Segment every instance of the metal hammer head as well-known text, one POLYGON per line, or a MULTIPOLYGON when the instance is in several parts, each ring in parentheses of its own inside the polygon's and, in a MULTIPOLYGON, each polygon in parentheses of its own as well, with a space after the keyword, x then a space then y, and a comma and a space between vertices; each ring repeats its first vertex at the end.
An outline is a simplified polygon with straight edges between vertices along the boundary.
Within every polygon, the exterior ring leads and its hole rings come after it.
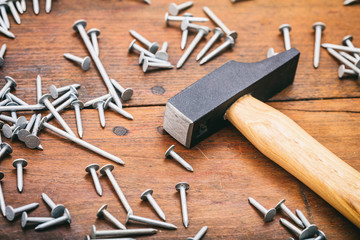
POLYGON ((250 94, 254 97, 260 100, 265 101, 284 89, 293 82, 300 53, 297 49, 293 48, 275 56, 256 63, 242 63, 234 61, 230 61, 191 85, 167 101, 165 112, 163 127, 170 135, 187 148, 191 148, 199 142, 209 136, 223 127, 226 122, 223 117, 226 111, 237 99, 246 94, 250 94))

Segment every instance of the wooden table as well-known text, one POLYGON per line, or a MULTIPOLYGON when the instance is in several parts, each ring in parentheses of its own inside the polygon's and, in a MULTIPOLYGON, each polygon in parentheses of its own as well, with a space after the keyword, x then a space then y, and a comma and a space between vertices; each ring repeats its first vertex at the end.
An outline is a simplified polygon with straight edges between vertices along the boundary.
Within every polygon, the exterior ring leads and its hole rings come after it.
MULTIPOLYGON (((33 14, 31 0, 27 4, 28 10, 21 16, 22 24, 17 26, 11 18, 11 31, 17 36, 14 41, 1 36, 2 42, 7 44, 6 63, 1 71, 1 77, 11 75, 18 83, 15 94, 31 104, 35 103, 36 95, 35 79, 39 73, 43 80, 43 92, 51 85, 62 86, 80 82, 79 98, 84 102, 106 93, 106 89, 94 64, 87 73, 62 57, 63 53, 69 52, 79 56, 89 55, 79 35, 72 30, 73 22, 82 18, 88 21, 88 29, 95 27, 100 29, 100 57, 110 77, 116 79, 125 87, 132 87, 135 93, 132 99, 123 105, 134 117, 133 121, 127 120, 111 111, 106 112, 106 128, 100 128, 96 109, 83 109, 84 140, 120 157, 126 162, 125 166, 116 165, 113 172, 136 215, 158 219, 148 203, 140 201, 140 195, 145 189, 153 188, 155 198, 167 216, 167 221, 176 225, 178 230, 161 230, 155 235, 141 239, 183 239, 194 235, 205 224, 210 228, 204 239, 286 239, 292 235, 280 225, 279 218, 285 216, 280 212, 271 223, 264 223, 259 213, 248 204, 247 198, 251 196, 268 208, 273 207, 281 198, 286 198, 286 205, 292 210, 299 209, 331 239, 359 239, 360 230, 308 188, 258 151, 234 127, 229 125, 191 149, 186 149, 179 144, 162 129, 164 106, 168 99, 189 85, 229 60, 248 62, 264 60, 268 48, 273 47, 277 53, 283 51, 283 38, 277 27, 284 23, 292 24, 291 43, 302 52, 294 84, 272 98, 269 104, 289 116, 319 141, 354 168, 360 170, 359 156, 360 152, 360 87, 354 79, 339 80, 337 76, 338 63, 322 49, 319 69, 315 70, 312 65, 314 37, 312 24, 317 21, 325 22, 327 27, 323 34, 323 42, 340 43, 345 35, 354 34, 354 45, 360 46, 360 4, 344 7, 341 1, 269 1, 263 0, 245 1, 233 4, 229 1, 205 0, 195 1, 195 6, 187 11, 204 18, 202 7, 206 5, 216 13, 230 29, 238 30, 239 36, 235 47, 201 67, 195 60, 195 56, 204 45, 204 40, 181 69, 154 71, 144 74, 138 64, 138 55, 128 53, 128 46, 132 39, 127 30, 134 29, 153 41, 168 41, 170 61, 175 64, 182 54, 180 47, 181 32, 176 22, 167 27, 164 22, 164 16, 170 1, 158 0, 147 6, 141 0, 107 1, 93 0, 73 1, 54 1, 51 15, 44 12, 45 1, 40 1, 41 11, 38 16, 33 14), (190 224, 188 229, 183 228, 179 195, 174 187, 179 181, 186 181, 191 185, 187 195, 190 224), (164 159, 164 153, 171 144, 176 144, 176 151, 194 167, 194 173, 188 172, 172 160, 164 159)), ((0 168, 5 174, 2 184, 6 203, 15 207, 34 202, 41 205, 28 216, 49 216, 49 210, 41 200, 41 193, 47 193, 55 202, 64 204, 71 212, 72 224, 58 226, 43 232, 36 232, 31 228, 21 229, 19 219, 11 223, 0 217, 0 239, 81 239, 90 232, 91 225, 95 224, 98 229, 113 229, 106 221, 95 217, 100 206, 106 203, 110 212, 124 223, 126 214, 107 177, 100 177, 104 195, 100 198, 95 192, 91 177, 84 170, 88 164, 97 163, 101 166, 112 162, 44 129, 40 134, 44 151, 27 149, 23 143, 14 140, 10 143, 14 150, 13 154, 1 160, 0 168), (16 173, 11 162, 18 158, 25 158, 29 163, 24 173, 24 191, 20 195, 16 188, 16 173)), ((61 114, 72 129, 76 129, 73 110, 61 114)), ((131 223, 129 229, 143 226, 131 223)), ((206 26, 215 27, 210 21, 206 26)))

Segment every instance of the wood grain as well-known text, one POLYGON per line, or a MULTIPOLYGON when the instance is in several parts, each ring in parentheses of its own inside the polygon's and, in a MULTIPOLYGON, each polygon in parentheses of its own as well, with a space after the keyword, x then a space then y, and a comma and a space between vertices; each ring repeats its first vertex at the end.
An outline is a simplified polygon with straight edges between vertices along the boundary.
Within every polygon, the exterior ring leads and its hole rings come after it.
MULTIPOLYGON (((328 26, 323 35, 323 42, 339 43, 346 34, 354 34, 354 45, 360 45, 358 32, 359 26, 359 4, 344 8, 341 1, 269 1, 261 0, 245 1, 234 4, 229 1, 203 0, 195 1, 194 7, 188 10, 196 16, 205 16, 201 8, 206 5, 218 15, 228 27, 240 32, 236 47, 201 67, 195 61, 196 55, 204 45, 203 41, 180 70, 154 71, 144 74, 138 65, 137 55, 128 53, 127 48, 132 39, 127 30, 134 29, 152 41, 168 41, 170 60, 174 65, 181 56, 180 43, 181 33, 176 23, 166 28, 163 18, 170 1, 154 0, 150 6, 136 0, 113 0, 53 1, 52 14, 44 14, 45 0, 40 0, 40 15, 34 16, 31 1, 27 1, 27 11, 21 16, 22 24, 17 26, 11 18, 11 31, 17 36, 14 41, 1 36, 2 42, 8 45, 4 66, 1 70, 1 77, 9 75, 18 81, 18 87, 13 93, 30 103, 35 103, 36 95, 35 80, 38 73, 42 76, 44 93, 53 84, 60 86, 81 82, 80 99, 86 101, 106 93, 105 87, 94 65, 87 73, 62 57, 63 53, 69 52, 81 56, 89 55, 79 36, 72 29, 73 22, 81 18, 88 20, 88 28, 99 27, 100 57, 110 77, 116 79, 125 87, 132 87, 135 93, 133 99, 123 104, 136 120, 130 121, 110 111, 106 112, 107 127, 101 129, 96 110, 83 109, 84 140, 122 158, 126 166, 116 166, 113 172, 136 215, 158 219, 148 203, 140 201, 140 195, 146 188, 153 188, 155 198, 166 214, 168 221, 179 227, 176 231, 162 230, 156 235, 139 239, 184 239, 195 234, 202 226, 206 225, 210 228, 204 239, 286 239, 292 235, 279 224, 279 217, 285 217, 281 212, 273 222, 265 224, 257 211, 249 206, 247 199, 250 195, 268 208, 273 207, 281 198, 287 198, 286 204, 293 212, 297 207, 331 239, 359 239, 360 230, 312 191, 262 154, 232 126, 228 126, 189 150, 182 147, 162 130, 164 107, 166 100, 189 85, 229 60, 249 62, 263 60, 269 47, 274 47, 277 52, 284 50, 283 40, 277 28, 284 23, 292 24, 291 43, 302 52, 295 83, 273 98, 270 104, 294 120, 322 144, 358 171, 360 167, 358 159, 360 152, 359 86, 353 79, 337 80, 337 63, 322 49, 319 70, 313 70, 312 63, 314 35, 311 26, 315 21, 322 21, 328 26), (187 194, 190 223, 188 230, 182 226, 179 196, 174 187, 178 181, 189 181, 190 189, 187 194), (164 152, 172 144, 176 144, 175 150, 195 168, 194 173, 189 173, 171 159, 164 159, 164 152)), ((105 221, 96 219, 96 213, 101 205, 107 203, 110 212, 124 223, 126 215, 108 180, 104 176, 100 179, 104 192, 103 197, 99 197, 94 190, 91 178, 84 170, 88 164, 97 163, 102 166, 111 162, 44 129, 40 134, 44 151, 25 149, 24 144, 16 141, 9 142, 15 151, 11 156, 1 160, 0 168, 5 174, 2 184, 7 204, 17 207, 32 202, 39 202, 40 206, 29 216, 49 216, 49 211, 41 199, 41 192, 47 193, 55 202, 65 204, 72 216, 73 222, 70 226, 64 225, 39 233, 30 228, 22 230, 19 221, 10 222, 0 217, 0 239, 82 239, 94 223, 98 229, 112 229, 105 221), (16 189, 16 173, 11 164, 16 158, 26 158, 29 163, 24 174, 24 192, 19 194, 16 189)), ((66 111, 62 115, 72 129, 76 129, 73 111, 66 111)), ((129 228, 141 227, 132 223, 129 228)), ((215 27, 211 22, 204 25, 215 27)), ((51 124, 59 126, 54 119, 51 124)))

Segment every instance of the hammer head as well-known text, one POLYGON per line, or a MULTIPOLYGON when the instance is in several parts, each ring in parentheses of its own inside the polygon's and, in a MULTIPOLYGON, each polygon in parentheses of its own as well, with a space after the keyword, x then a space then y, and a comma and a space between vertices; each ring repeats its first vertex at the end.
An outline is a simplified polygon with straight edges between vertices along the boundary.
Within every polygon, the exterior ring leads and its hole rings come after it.
POLYGON ((191 85, 173 97, 169 99, 166 105, 163 127, 170 135, 187 148, 191 148, 199 142, 220 129, 225 125, 224 115, 227 109, 238 99, 242 96, 250 93, 254 97, 260 100, 265 101, 284 89, 293 82, 300 54, 298 50, 293 48, 257 63, 242 63, 234 61, 230 61, 191 85))

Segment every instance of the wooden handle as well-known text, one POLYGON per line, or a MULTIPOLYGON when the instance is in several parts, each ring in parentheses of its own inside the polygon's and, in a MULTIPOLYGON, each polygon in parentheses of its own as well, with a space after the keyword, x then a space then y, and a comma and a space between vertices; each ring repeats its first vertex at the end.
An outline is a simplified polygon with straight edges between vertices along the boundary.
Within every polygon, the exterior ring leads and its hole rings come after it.
POLYGON ((318 142, 292 120, 279 111, 256 99, 250 95, 245 95, 236 101, 226 112, 225 117, 258 149, 265 155, 305 184, 340 212, 353 223, 360 228, 360 173, 335 155, 318 142))

